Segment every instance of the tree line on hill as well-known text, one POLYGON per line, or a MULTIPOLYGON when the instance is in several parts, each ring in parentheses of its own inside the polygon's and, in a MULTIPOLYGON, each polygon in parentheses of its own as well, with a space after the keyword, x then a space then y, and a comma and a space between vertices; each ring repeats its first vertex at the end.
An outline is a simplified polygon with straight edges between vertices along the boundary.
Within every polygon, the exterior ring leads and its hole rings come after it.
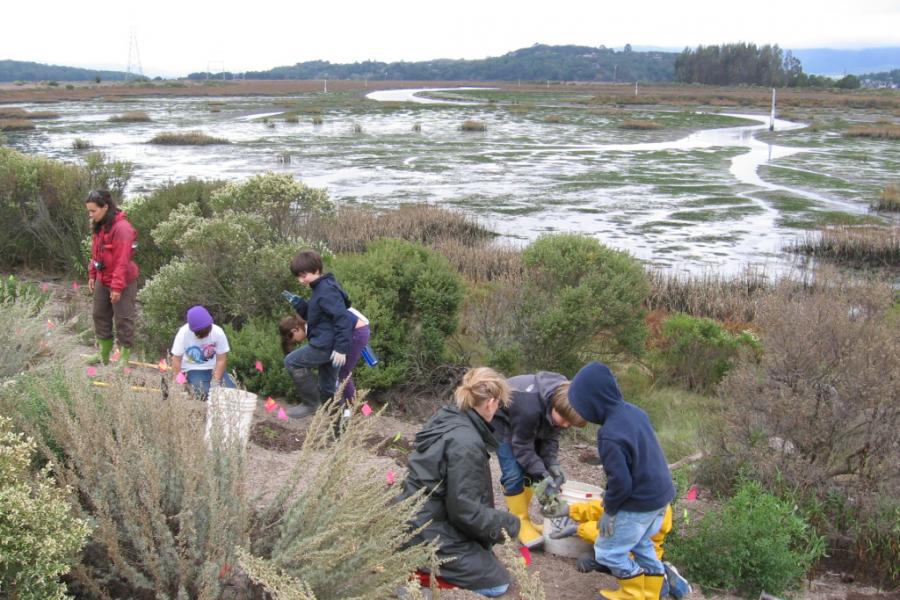
POLYGON ((685 48, 674 61, 675 79, 682 83, 694 83, 718 85, 756 85, 770 87, 835 87, 853 89, 860 87, 860 79, 853 75, 848 75, 836 82, 828 77, 808 74, 803 71, 801 62, 790 50, 784 51, 777 45, 756 46, 750 42, 720 45, 699 46, 695 49, 685 48))
POLYGON ((44 64, 34 62, 7 60, 0 60, 0 81, 122 81, 132 76, 125 72, 118 71, 96 70, 44 64))
MULTIPOLYGON (((655 51, 647 52, 632 51, 630 45, 619 51, 602 46, 594 47, 569 45, 557 46, 536 44, 528 48, 519 49, 501 56, 475 60, 442 59, 417 62, 390 62, 367 61, 348 64, 334 64, 323 60, 309 61, 262 71, 246 72, 240 76, 247 79, 315 79, 457 81, 546 81, 672 81, 674 74, 674 60, 676 53, 655 51)), ((233 78, 234 73, 190 73, 188 79, 233 78)))

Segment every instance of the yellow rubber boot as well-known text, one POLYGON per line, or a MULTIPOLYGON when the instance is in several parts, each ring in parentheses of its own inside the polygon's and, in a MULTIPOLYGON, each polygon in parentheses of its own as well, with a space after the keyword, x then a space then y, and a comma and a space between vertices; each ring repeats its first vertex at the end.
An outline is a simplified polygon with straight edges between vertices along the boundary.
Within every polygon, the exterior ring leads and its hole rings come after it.
MULTIPOLYGON (((645 600, 644 583, 645 575, 642 573, 636 576, 626 579, 618 579, 619 589, 615 590, 599 590, 600 595, 609 600, 645 600)), ((659 600, 659 590, 658 588, 654 600, 659 600)))
POLYGON ((511 496, 505 496, 506 502, 510 513, 519 518, 521 525, 518 538, 521 543, 530 549, 540 546, 543 542, 543 536, 535 529, 530 520, 528 509, 528 501, 524 490, 522 493, 511 496))
POLYGON ((673 512, 670 504, 668 505, 665 512, 664 519, 659 531, 650 538, 654 546, 657 557, 661 562, 665 551, 663 546, 666 537, 673 530, 673 512))
POLYGON ((644 582, 643 586, 644 596, 643 595, 644 600, 660 600, 664 579, 664 575, 644 575, 644 582))
MULTIPOLYGON (((533 488, 530 486, 526 486, 524 489, 524 493, 526 497, 526 506, 530 507, 533 496, 533 488)), ((532 522, 532 526, 540 533, 543 534, 543 524, 539 524, 532 522)))

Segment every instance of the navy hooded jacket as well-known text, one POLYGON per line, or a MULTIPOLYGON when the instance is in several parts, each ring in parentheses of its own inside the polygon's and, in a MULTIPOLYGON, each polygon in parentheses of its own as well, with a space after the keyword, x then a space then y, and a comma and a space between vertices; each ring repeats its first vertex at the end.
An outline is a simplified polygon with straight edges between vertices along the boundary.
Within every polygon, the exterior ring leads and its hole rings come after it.
POLYGON ((597 435, 598 451, 607 480, 604 502, 605 511, 612 516, 621 510, 632 512, 648 512, 665 507, 674 497, 675 491, 668 465, 647 414, 638 407, 624 400, 613 374, 607 366, 593 361, 581 369, 572 380, 568 393, 570 405, 586 420, 601 425, 597 435))
POLYGON ((345 355, 349 353, 352 333, 356 322, 355 317, 347 310, 351 305, 349 298, 340 286, 332 273, 325 273, 311 284, 312 294, 309 300, 296 296, 292 304, 296 311, 307 323, 308 343, 314 348, 327 352, 336 351, 345 355))

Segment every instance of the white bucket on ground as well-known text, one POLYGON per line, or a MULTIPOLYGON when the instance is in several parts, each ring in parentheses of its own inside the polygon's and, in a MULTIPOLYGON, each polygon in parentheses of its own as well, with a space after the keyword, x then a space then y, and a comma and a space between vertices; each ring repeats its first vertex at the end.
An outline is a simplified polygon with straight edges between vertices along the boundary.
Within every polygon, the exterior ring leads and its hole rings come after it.
POLYGON ((248 442, 253 415, 256 409, 258 399, 257 395, 246 391, 233 388, 218 387, 210 390, 207 407, 205 438, 209 443, 214 427, 221 427, 224 441, 237 440, 243 447, 248 442))
MULTIPOLYGON (((550 519, 545 517, 543 526, 544 550, 555 555, 575 558, 592 551, 592 545, 576 535, 560 539, 551 539, 550 534, 568 523, 568 518, 550 519)), ((597 486, 575 481, 568 481, 561 487, 560 498, 569 504, 580 503, 595 500, 602 500, 603 494, 603 489, 597 486)))

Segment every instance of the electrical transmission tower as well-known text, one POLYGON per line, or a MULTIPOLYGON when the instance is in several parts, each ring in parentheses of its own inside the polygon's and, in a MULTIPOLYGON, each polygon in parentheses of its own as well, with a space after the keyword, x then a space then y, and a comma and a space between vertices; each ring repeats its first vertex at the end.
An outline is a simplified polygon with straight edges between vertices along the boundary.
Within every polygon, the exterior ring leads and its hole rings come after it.
POLYGON ((144 79, 140 58, 139 49, 137 40, 136 29, 132 26, 130 34, 128 57, 125 81, 141 80, 144 79))

